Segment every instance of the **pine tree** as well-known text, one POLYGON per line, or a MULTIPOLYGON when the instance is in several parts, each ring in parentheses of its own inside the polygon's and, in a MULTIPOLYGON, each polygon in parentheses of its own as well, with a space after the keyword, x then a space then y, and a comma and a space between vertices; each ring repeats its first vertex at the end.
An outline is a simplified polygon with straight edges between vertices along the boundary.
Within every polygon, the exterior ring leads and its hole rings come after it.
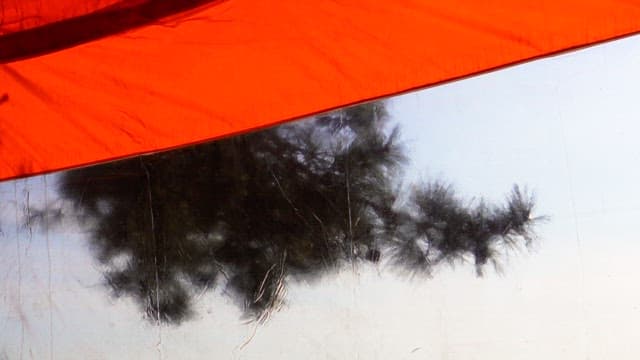
POLYGON ((405 157, 396 128, 391 127, 384 103, 373 103, 348 108, 293 124, 174 151, 154 154, 66 172, 62 178, 60 189, 62 196, 73 203, 77 214, 89 228, 92 248, 98 260, 107 267, 104 278, 115 294, 134 297, 149 317, 178 324, 193 314, 191 301, 194 294, 215 286, 224 286, 227 293, 232 294, 248 316, 261 322, 282 303, 287 282, 316 277, 347 264, 355 266, 362 261, 379 262, 387 253, 390 263, 412 272, 427 273, 440 262, 472 258, 479 275, 487 263, 495 259, 500 246, 515 246, 532 241, 532 199, 515 186, 505 206, 465 205, 448 185, 436 182, 417 187, 401 206, 399 181, 405 157))

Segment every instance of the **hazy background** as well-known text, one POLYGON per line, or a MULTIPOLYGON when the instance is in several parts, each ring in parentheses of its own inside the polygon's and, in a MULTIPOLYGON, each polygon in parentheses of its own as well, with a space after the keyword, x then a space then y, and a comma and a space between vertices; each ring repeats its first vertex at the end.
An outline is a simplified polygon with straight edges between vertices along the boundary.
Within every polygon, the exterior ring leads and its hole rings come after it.
POLYGON ((344 359, 537 359, 545 357, 567 359, 637 359, 640 354, 638 335, 640 286, 637 280, 639 253, 637 219, 640 214, 640 144, 640 106, 637 97, 640 80, 640 38, 635 37, 404 95, 388 101, 391 114, 400 124, 412 162, 407 178, 443 178, 452 182, 461 194, 500 201, 514 183, 526 184, 537 194, 537 214, 549 215, 549 221, 539 227, 540 239, 529 252, 506 254, 502 271, 477 278, 472 267, 442 268, 430 279, 399 277, 381 265, 346 270, 335 277, 327 277, 317 284, 290 287, 286 307, 263 326, 242 325, 239 310, 226 298, 208 292, 198 301, 199 317, 178 327, 157 327, 142 320, 140 312, 128 298, 112 299, 101 284, 100 266, 93 260, 79 229, 69 223, 44 231, 40 227, 24 228, 15 225, 25 206, 55 201, 55 175, 0 183, 0 359, 119 359, 123 358, 344 359))

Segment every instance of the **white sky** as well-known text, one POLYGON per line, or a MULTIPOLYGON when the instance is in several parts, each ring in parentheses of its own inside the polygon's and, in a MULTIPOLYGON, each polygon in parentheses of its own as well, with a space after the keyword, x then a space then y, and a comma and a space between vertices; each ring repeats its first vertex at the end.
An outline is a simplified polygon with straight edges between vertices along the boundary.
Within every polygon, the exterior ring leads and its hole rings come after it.
MULTIPOLYGON (((99 273, 79 234, 67 229, 64 236, 50 235, 51 253, 46 255, 46 233, 21 231, 18 245, 12 223, 15 214, 14 183, 0 184, 0 342, 0 359, 30 358, 89 359, 146 359, 211 358, 230 359, 487 359, 502 360, 554 358, 570 359, 637 359, 640 355, 640 344, 636 340, 640 318, 640 282, 636 280, 640 246, 634 226, 640 214, 640 143, 640 103, 637 99, 640 77, 640 38, 631 38, 394 98, 389 105, 393 117, 400 122, 413 161, 409 177, 441 177, 452 181, 462 194, 500 201, 514 183, 527 185, 537 193, 538 213, 550 216, 550 221, 540 227, 541 239, 531 252, 507 256, 502 274, 489 273, 486 278, 476 279, 471 267, 440 270, 433 279, 401 280, 383 269, 369 267, 356 274, 348 271, 313 286, 293 286, 288 293, 289 304, 240 349, 254 327, 241 325, 238 310, 224 298, 206 295, 200 302, 201 317, 178 328, 156 328, 140 320, 140 313, 125 299, 109 299, 98 285, 99 273), (50 255, 53 308, 49 306, 48 274, 50 255)), ((43 201, 42 177, 29 179, 30 202, 43 201)), ((25 205, 24 180, 16 182, 18 204, 25 205)))

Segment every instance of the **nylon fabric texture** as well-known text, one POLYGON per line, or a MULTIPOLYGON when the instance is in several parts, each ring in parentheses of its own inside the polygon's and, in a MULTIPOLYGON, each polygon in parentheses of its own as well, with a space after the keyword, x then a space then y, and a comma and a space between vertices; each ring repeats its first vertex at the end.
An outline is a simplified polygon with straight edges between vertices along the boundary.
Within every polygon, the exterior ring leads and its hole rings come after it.
POLYGON ((250 131, 353 104, 423 88, 548 55, 633 34, 640 30, 640 1, 604 0, 578 1, 551 1, 463 0, 441 1, 409 0, 386 1, 364 0, 336 1, 191 1, 188 6, 172 0, 159 1, 0 0, 0 178, 4 180, 81 166, 188 145, 250 131), (92 19, 112 19, 101 23, 92 19))

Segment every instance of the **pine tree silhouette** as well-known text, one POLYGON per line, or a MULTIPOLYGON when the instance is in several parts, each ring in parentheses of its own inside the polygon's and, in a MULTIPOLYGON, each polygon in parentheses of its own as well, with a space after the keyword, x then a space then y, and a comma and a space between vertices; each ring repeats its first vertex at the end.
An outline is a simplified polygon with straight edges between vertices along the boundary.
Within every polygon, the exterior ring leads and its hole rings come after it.
POLYGON ((193 294, 215 286, 224 286, 250 318, 263 322, 282 303, 288 281, 316 277, 347 264, 388 259, 394 265, 411 272, 428 273, 438 264, 471 257, 479 275, 488 262, 496 259, 498 247, 526 244, 533 239, 532 198, 514 186, 505 206, 465 205, 448 185, 436 182, 418 186, 403 204, 399 205, 399 181, 405 157, 396 128, 391 127, 384 103, 372 103, 348 108, 294 124, 169 152, 161 153, 70 171, 63 174, 60 189, 63 198, 72 202, 78 215, 90 230, 90 240, 95 256, 108 268, 104 277, 115 294, 133 297, 150 318, 177 324, 193 315, 192 302, 193 294))

